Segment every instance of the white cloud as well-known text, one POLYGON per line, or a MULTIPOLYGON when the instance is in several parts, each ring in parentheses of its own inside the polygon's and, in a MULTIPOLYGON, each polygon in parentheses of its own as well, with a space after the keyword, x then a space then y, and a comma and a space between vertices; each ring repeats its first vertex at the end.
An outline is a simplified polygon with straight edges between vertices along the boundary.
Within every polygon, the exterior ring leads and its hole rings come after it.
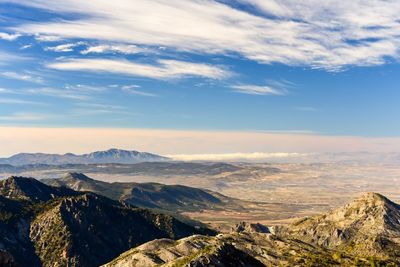
POLYGON ((149 50, 141 48, 135 45, 117 44, 113 45, 102 45, 90 46, 86 49, 82 51, 81 50, 81 54, 102 53, 112 53, 131 54, 135 54, 144 52, 149 51, 149 50))
POLYGON ((230 72, 218 67, 205 64, 202 64, 187 62, 172 60, 158 60, 156 65, 137 63, 128 60, 106 59, 85 59, 67 59, 57 62, 48 64, 47 67, 52 69, 72 71, 81 71, 104 72, 135 76, 145 77, 157 79, 167 79, 180 78, 190 76, 195 76, 216 79, 221 79, 230 76, 230 72))
POLYGON ((33 45, 31 44, 26 44, 28 45, 24 45, 20 47, 20 50, 23 50, 31 48, 33 45))
POLYGON ((153 93, 145 92, 137 89, 141 87, 137 85, 126 85, 121 87, 122 90, 130 94, 133 94, 143 96, 154 97, 159 96, 153 93))
POLYGON ((45 35, 35 34, 35 40, 39 42, 55 42, 63 40, 64 39, 59 36, 55 35, 45 35))
POLYGON ((13 41, 20 37, 22 35, 17 33, 15 34, 10 34, 2 32, 0 32, 0 39, 1 39, 9 41, 13 41))
POLYGON ((28 73, 20 73, 9 71, 5 72, 0 73, 0 76, 11 79, 13 79, 27 82, 38 83, 40 83, 39 84, 44 82, 43 78, 36 76, 34 76, 28 73))
POLYGON ((266 160, 270 159, 285 158, 302 157, 308 154, 294 153, 269 153, 255 152, 253 153, 231 153, 209 154, 184 154, 166 155, 174 160, 191 161, 243 161, 241 160, 247 161, 266 160))
POLYGON ((45 49, 46 51, 61 52, 71 52, 75 50, 73 48, 80 44, 74 43, 67 43, 69 44, 56 45, 58 46, 50 47, 46 47, 45 49))
POLYGON ((9 0, 7 1, 45 9, 59 13, 80 13, 85 15, 78 19, 32 23, 19 26, 15 29, 19 32, 64 38, 79 38, 110 42, 119 42, 142 46, 166 47, 173 50, 207 54, 238 54, 248 59, 267 64, 275 62, 291 65, 303 65, 335 71, 349 65, 366 66, 384 64, 387 57, 398 58, 400 42, 400 25, 398 21, 398 15, 400 11, 400 2, 395 0, 382 1, 372 0, 337 1, 331 0, 324 1, 314 0, 300 2, 296 0, 267 1, 257 0, 236 0, 242 3, 253 6, 262 16, 236 9, 228 2, 224 3, 210 0, 186 1, 174 0, 116 0, 112 1, 102 0, 92 1, 66 0, 62 2, 49 0, 9 0))
POLYGON ((233 88, 235 92, 246 94, 257 95, 283 95, 287 93, 284 90, 271 87, 271 86, 248 85, 234 85, 230 87, 233 88))
POLYGON ((90 96, 84 92, 82 92, 74 90, 69 90, 65 88, 58 89, 54 88, 46 87, 42 87, 44 88, 34 88, 23 90, 24 94, 28 94, 41 95, 53 97, 60 98, 75 100, 86 100, 90 98, 90 96))

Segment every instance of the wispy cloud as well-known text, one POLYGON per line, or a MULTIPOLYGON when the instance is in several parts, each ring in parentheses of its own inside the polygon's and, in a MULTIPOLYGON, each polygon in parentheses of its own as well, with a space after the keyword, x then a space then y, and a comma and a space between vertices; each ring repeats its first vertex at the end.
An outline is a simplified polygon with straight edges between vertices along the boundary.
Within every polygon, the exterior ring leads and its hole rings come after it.
POLYGON ((137 85, 126 85, 121 87, 121 89, 125 92, 130 93, 128 94, 133 94, 142 96, 155 97, 159 95, 155 94, 154 94, 137 89, 141 87, 137 85))
POLYGON ((88 94, 74 90, 69 90, 65 88, 56 88, 46 87, 43 87, 39 88, 35 88, 25 89, 23 92, 26 94, 42 95, 47 96, 53 97, 60 98, 75 100, 86 100, 90 98, 88 94))
POLYGON ((46 51, 61 52, 70 52, 74 51, 74 47, 78 46, 80 44, 74 43, 66 43, 68 44, 63 44, 51 47, 46 47, 45 49, 46 51))
POLYGON ((18 55, 8 52, 0 50, 0 65, 9 64, 9 63, 17 61, 30 60, 31 58, 19 55, 18 55))
POLYGON ((121 44, 114 44, 112 45, 106 44, 104 45, 100 45, 90 46, 85 49, 85 50, 81 51, 81 54, 92 54, 111 53, 132 54, 134 54, 151 51, 149 49, 145 49, 137 46, 135 45, 121 44))
POLYGON ((12 34, 1 32, 0 33, 0 39, 8 41, 13 41, 20 37, 22 35, 17 33, 16 34, 12 34))
POLYGON ((258 95, 284 95, 287 93, 283 90, 279 89, 266 85, 265 86, 255 85, 247 85, 241 84, 243 85, 234 85, 230 87, 236 92, 245 94, 258 95))
POLYGON ((88 59, 83 58, 79 59, 67 59, 48 64, 47 67, 52 69, 72 71, 106 72, 132 76, 137 76, 158 79, 169 79, 195 76, 216 79, 221 79, 231 76, 230 72, 220 67, 211 65, 187 62, 172 60, 158 60, 155 65, 138 63, 126 60, 108 59, 88 59))
POLYGON ((185 1, 175 0, 165 1, 145 0, 129 1, 123 0, 101 1, 94 4, 90 1, 66 0, 61 4, 51 0, 34 1, 30 0, 8 0, 16 3, 46 9, 56 13, 77 13, 85 15, 77 19, 31 23, 15 27, 16 31, 31 34, 95 40, 102 42, 118 42, 142 46, 159 46, 178 51, 208 54, 235 54, 257 62, 269 64, 275 62, 291 65, 301 65, 335 71, 350 65, 365 66, 384 64, 388 58, 399 59, 400 31, 398 16, 400 9, 400 2, 394 1, 357 0, 353 1, 320 1, 314 0, 300 2, 296 0, 269 1, 255 0, 239 0, 243 5, 253 6, 254 14, 250 9, 238 10, 232 2, 207 0, 197 1, 185 1))
POLYGON ((13 122, 20 122, 39 121, 44 120, 48 118, 49 118, 49 116, 44 114, 28 113, 22 112, 18 112, 20 113, 14 113, 9 115, 1 116, 0 117, 0 121, 13 122))
POLYGON ((27 82, 38 83, 40 84, 44 82, 43 78, 35 75, 35 76, 29 73, 20 73, 9 71, 5 72, 0 73, 0 76, 10 79, 13 79, 27 82))
POLYGON ((35 34, 35 40, 39 42, 54 42, 61 41, 64 39, 59 36, 55 35, 47 35, 35 34))
MULTIPOLYGON (((16 104, 21 105, 46 105, 45 103, 33 101, 20 99, 12 98, 0 98, 0 104, 12 104, 12 105, 16 104)), ((0 91, 1 93, 1 88, 0 91)))
POLYGON ((24 45, 20 47, 20 50, 23 50, 31 48, 33 45, 31 44, 26 44, 28 45, 24 45))

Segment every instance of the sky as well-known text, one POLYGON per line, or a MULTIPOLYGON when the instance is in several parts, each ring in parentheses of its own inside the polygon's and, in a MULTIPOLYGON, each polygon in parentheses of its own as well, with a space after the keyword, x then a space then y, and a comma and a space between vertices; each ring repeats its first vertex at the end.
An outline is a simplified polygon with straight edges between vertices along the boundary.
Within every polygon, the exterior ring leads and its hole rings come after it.
POLYGON ((89 1, 67 0, 0 0, 0 127, 2 134, 0 156, 25 151, 88 151, 110 145, 110 140, 124 148, 141 148, 148 151, 171 153, 220 153, 337 150, 397 150, 400 133, 399 113, 400 53, 400 2, 371 0, 359 1, 233 0, 229 1, 195 0, 191 1, 177 0, 97 0, 89 1), (96 144, 81 143, 71 137, 81 130, 92 134, 96 144), (65 141, 56 145, 43 138, 43 132, 58 133, 65 141), (187 140, 197 140, 194 136, 202 135, 202 147, 183 141, 181 133, 191 133, 187 140), (145 146, 135 138, 144 131, 154 138, 145 146), (314 142, 306 147, 290 140, 301 140, 305 136, 314 142), (27 135, 18 139, 5 139, 19 131, 27 135), (175 132, 175 141, 165 142, 164 136, 175 132), (250 134, 260 142, 256 146, 246 139, 250 134), (230 146, 212 139, 220 134, 230 146), (41 139, 42 148, 29 141, 41 139), (105 130, 110 134, 107 138, 100 139, 105 130), (356 140, 350 148, 347 140, 356 140), (240 141, 232 137, 241 133, 240 141), (270 140, 279 140, 280 147, 270 140), (154 144, 163 143, 163 148, 154 144), (384 145, 377 148, 377 142, 384 145))

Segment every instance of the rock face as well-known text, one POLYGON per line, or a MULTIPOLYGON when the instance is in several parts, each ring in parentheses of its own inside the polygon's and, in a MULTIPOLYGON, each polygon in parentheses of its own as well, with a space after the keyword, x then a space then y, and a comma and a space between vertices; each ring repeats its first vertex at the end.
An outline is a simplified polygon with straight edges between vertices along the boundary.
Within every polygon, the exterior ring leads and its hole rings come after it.
POLYGON ((80 193, 69 189, 65 191, 45 185, 31 178, 12 177, 1 183, 5 185, 0 192, 0 261, 21 266, 98 266, 109 261, 130 248, 155 239, 162 238, 177 239, 195 234, 214 234, 209 230, 196 228, 181 222, 170 216, 152 212, 148 210, 131 206, 91 193, 80 193), (26 187, 16 186, 21 184, 21 180, 26 187), (25 189, 32 188, 31 192, 25 189))
POLYGON ((113 163, 129 164, 143 162, 155 162, 169 160, 168 158, 158 155, 145 152, 132 151, 117 149, 110 149, 106 151, 99 151, 81 155, 77 155, 70 153, 62 155, 56 154, 34 153, 22 153, 14 155, 8 158, 4 158, 0 159, 0 164, 9 164, 15 166, 34 164, 48 164, 52 165, 71 164, 90 164, 113 163))
POLYGON ((90 191, 110 198, 115 200, 119 200, 139 207, 150 208, 155 208, 174 212, 185 211, 197 211, 207 209, 222 209, 228 201, 230 205, 233 205, 234 200, 217 193, 206 190, 190 187, 178 185, 167 185, 155 183, 110 183, 94 180, 81 173, 68 173, 63 178, 55 179, 47 179, 42 181, 47 184, 58 187, 64 187, 79 191, 90 191))

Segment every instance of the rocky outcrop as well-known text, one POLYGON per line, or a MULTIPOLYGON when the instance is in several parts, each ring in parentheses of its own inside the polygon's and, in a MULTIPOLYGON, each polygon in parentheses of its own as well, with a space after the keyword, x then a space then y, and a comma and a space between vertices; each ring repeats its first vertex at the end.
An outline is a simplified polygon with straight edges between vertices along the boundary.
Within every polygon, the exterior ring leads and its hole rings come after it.
POLYGON ((382 256, 398 256, 398 252, 400 248, 400 206, 394 203, 382 195, 375 193, 366 193, 350 203, 342 207, 322 215, 303 219, 290 226, 289 234, 298 238, 304 241, 331 249, 340 249, 352 254, 359 255, 382 256))
POLYGON ((254 233, 270 233, 270 229, 266 226, 262 224, 258 223, 251 223, 245 222, 241 222, 237 224, 236 224, 234 228, 232 229, 234 232, 243 233, 241 232, 254 233))
POLYGON ((240 250, 228 242, 225 242, 217 238, 196 235, 176 241, 168 239, 163 239, 152 241, 129 251, 121 255, 117 258, 104 266, 107 267, 131 267, 158 266, 188 266, 199 267, 214 266, 218 267, 233 266, 241 267, 252 266, 265 266, 255 258, 240 250))

